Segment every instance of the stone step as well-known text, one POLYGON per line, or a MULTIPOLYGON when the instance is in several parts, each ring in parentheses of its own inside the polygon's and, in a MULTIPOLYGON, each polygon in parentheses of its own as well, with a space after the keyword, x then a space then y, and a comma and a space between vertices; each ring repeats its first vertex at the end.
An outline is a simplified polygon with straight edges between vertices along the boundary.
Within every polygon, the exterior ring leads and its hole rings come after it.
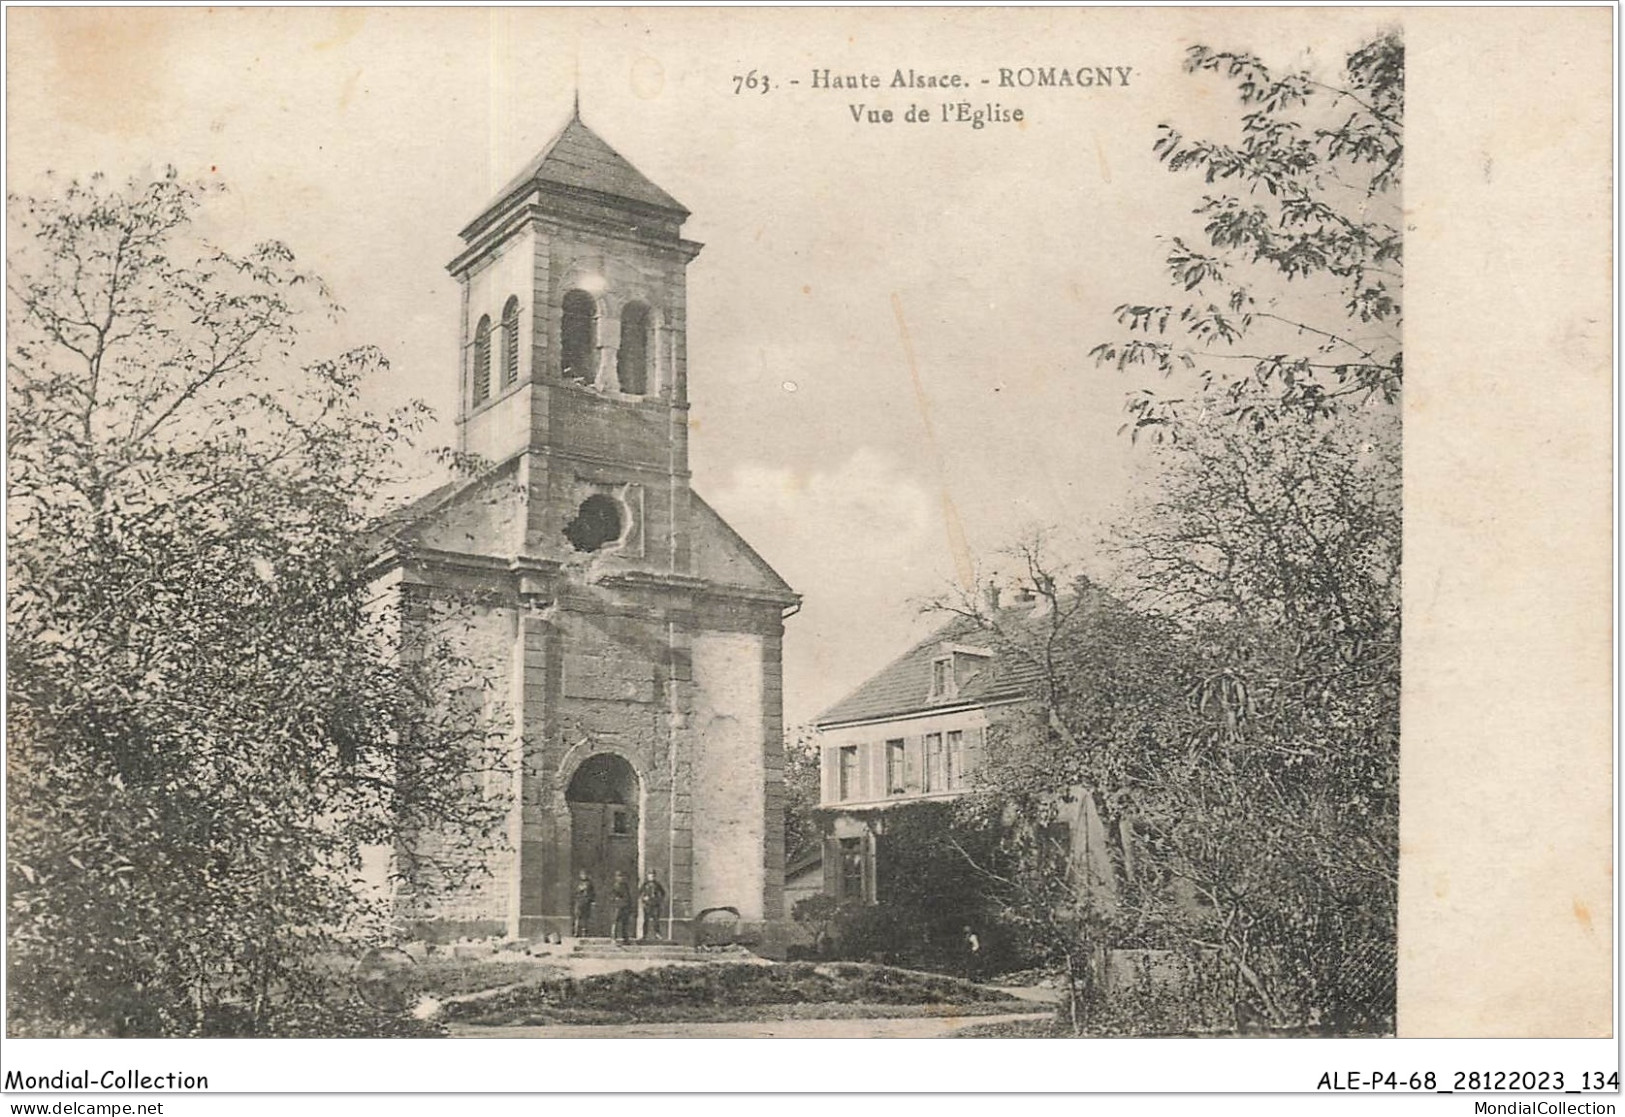
MULTIPOLYGON (((630 947, 688 949, 685 945, 668 940, 654 939, 648 940, 634 939, 625 944, 630 947)), ((609 937, 579 937, 569 941, 578 946, 615 946, 624 945, 618 941, 609 937)))
POLYGON ((635 942, 623 945, 607 938, 584 938, 573 941, 571 956, 580 958, 663 961, 732 961, 751 956, 749 951, 741 947, 702 950, 688 945, 665 942, 635 942))
POLYGON ((664 963, 687 962, 713 962, 734 961, 738 960, 730 956, 696 952, 653 955, 603 950, 587 950, 574 953, 569 957, 586 960, 603 960, 625 962, 635 961, 664 963))

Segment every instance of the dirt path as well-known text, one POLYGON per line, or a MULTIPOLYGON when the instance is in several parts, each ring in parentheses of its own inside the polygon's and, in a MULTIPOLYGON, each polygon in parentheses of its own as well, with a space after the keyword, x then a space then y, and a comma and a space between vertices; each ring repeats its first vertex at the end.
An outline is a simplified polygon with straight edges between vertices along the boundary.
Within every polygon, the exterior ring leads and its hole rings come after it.
POLYGON ((793 1020, 714 1023, 663 1023, 615 1025, 492 1026, 451 1025, 451 1036, 464 1038, 944 1038, 964 1026, 1025 1020, 1053 1015, 1047 1012, 1039 1014, 1026 1013, 965 1017, 928 1017, 822 1020, 793 1020))

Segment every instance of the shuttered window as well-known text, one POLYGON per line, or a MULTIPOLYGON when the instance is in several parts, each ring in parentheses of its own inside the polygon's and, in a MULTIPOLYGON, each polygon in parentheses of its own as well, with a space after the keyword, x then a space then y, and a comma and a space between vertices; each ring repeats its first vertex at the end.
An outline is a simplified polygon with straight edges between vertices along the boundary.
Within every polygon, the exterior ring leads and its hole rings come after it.
POLYGON ((923 791, 929 793, 947 790, 947 784, 943 743, 943 734, 935 733, 924 736, 925 765, 923 791))
POLYGON ((510 297, 503 310, 501 330, 502 370, 502 383, 505 388, 517 383, 519 373, 519 309, 517 297, 510 297))
POLYGON ((905 743, 903 739, 895 739, 886 741, 886 772, 887 794, 891 796, 900 796, 907 792, 905 754, 905 743))
POLYGON ((843 746, 839 751, 838 790, 839 799, 843 801, 854 798, 858 790, 858 746, 843 746))
POLYGON ((618 386, 623 393, 641 395, 647 392, 650 348, 650 316, 648 308, 640 303, 630 303, 623 309, 621 319, 621 334, 617 360, 618 386))
POLYGON ((472 403, 477 407, 491 397, 491 325, 489 316, 482 316, 476 330, 474 343, 472 375, 473 383, 472 403))

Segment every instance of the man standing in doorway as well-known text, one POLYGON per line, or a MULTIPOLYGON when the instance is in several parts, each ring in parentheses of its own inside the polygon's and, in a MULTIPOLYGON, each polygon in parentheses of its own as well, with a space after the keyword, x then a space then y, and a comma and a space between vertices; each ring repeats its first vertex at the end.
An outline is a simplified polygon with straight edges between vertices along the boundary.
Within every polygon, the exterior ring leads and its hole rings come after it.
POLYGON ((647 939, 652 936, 657 939, 661 938, 660 925, 665 899, 665 890, 659 881, 655 870, 650 869, 639 891, 639 897, 643 918, 642 938, 647 939))
POLYGON ((631 940, 630 935, 634 909, 632 891, 624 872, 616 872, 614 879, 611 896, 614 912, 612 935, 619 943, 629 944, 631 940))
POLYGON ((590 933, 590 924, 594 898, 594 888, 587 871, 582 869, 574 890, 572 933, 573 937, 584 937, 590 933))

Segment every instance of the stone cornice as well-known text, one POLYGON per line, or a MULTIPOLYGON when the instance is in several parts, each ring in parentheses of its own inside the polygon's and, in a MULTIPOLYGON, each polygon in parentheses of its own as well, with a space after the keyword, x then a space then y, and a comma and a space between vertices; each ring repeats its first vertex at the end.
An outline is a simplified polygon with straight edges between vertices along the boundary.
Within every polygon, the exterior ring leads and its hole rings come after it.
POLYGON ((454 276, 472 267, 496 245, 509 238, 515 231, 528 224, 542 231, 585 234, 636 245, 654 254, 675 259, 685 264, 692 261, 704 247, 702 243, 679 236, 672 240, 657 239, 631 232, 624 224, 606 220, 597 220, 583 214, 562 215, 544 208, 538 200, 531 200, 480 229, 462 251, 445 267, 454 276))
MULTIPOLYGON (((395 547, 381 554, 372 567, 371 576, 378 579, 394 568, 406 571, 413 566, 428 574, 437 569, 464 575, 473 575, 501 581, 505 587, 521 595, 550 595, 558 593, 558 584, 564 577, 564 565, 558 561, 527 556, 484 556, 424 547, 395 547)), ((785 608, 800 603, 800 595, 712 582, 695 576, 669 572, 630 569, 605 572, 594 579, 596 584, 612 588, 674 592, 698 598, 726 599, 785 608)))

